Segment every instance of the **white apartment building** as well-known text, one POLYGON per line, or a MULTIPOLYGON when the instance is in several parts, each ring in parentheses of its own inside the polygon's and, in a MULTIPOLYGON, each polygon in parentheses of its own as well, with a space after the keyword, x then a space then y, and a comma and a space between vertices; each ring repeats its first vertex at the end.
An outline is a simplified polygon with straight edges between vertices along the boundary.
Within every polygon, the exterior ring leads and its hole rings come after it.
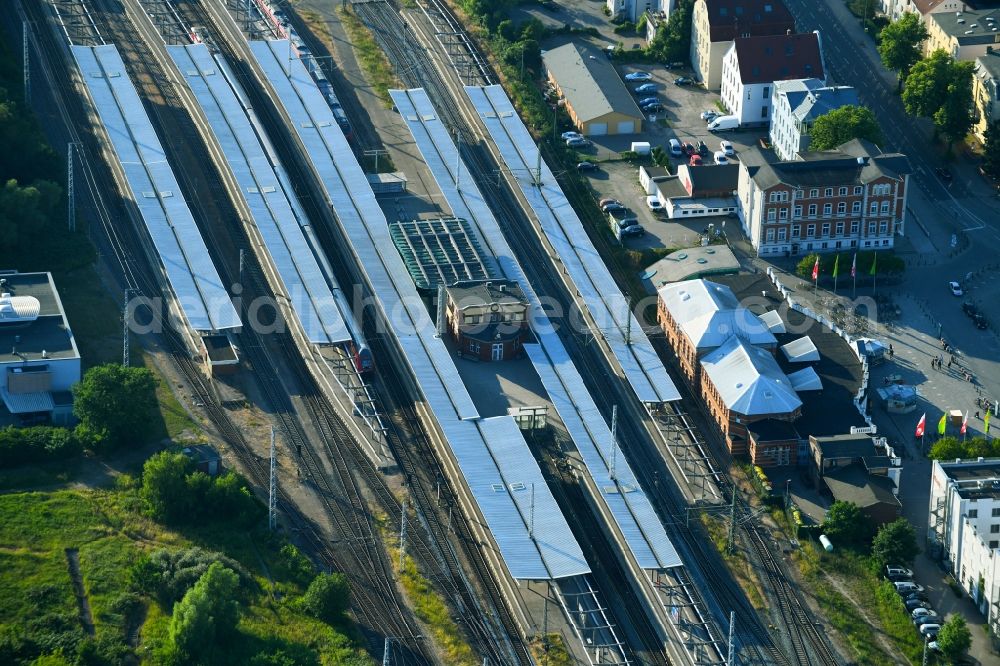
POLYGON ((929 510, 928 540, 930 555, 936 555, 947 564, 951 572, 985 616, 994 633, 1000 631, 1000 459, 980 459, 950 462, 935 461, 933 466, 929 510))
POLYGON ((933 13, 962 11, 968 4, 962 0, 881 0, 880 6, 881 12, 894 21, 898 20, 905 12, 914 13, 922 16, 925 20, 928 15, 933 13))
POLYGON ((634 23, 638 22, 644 13, 661 14, 663 18, 668 17, 676 3, 676 0, 606 0, 606 6, 613 17, 620 17, 634 23))
POLYGON ((737 37, 723 59, 721 93, 722 101, 730 114, 736 116, 742 125, 770 125, 773 85, 778 81, 814 78, 824 81, 826 77, 819 32, 759 36, 755 37, 737 37))
POLYGON ((778 157, 783 160, 794 160, 799 152, 808 150, 810 145, 810 132, 813 122, 819 117, 835 109, 849 105, 858 105, 859 101, 855 89, 845 86, 826 87, 821 80, 813 78, 775 82, 772 98, 772 110, 771 124, 769 132, 770 142, 778 157))

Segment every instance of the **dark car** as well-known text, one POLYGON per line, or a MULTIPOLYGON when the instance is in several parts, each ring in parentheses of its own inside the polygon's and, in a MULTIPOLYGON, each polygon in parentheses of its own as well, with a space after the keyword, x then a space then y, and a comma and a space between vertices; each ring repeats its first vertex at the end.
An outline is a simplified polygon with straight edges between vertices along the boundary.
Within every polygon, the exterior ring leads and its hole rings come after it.
POLYGON ((685 64, 684 62, 676 61, 674 62, 670 62, 665 66, 669 69, 675 69, 682 68, 686 65, 685 64))
POLYGON ((929 608, 931 607, 929 602, 922 600, 910 600, 905 602, 904 603, 907 611, 911 613, 918 608, 929 608))
POLYGON ((946 183, 950 184, 953 180, 953 176, 949 169, 940 167, 934 169, 934 173, 938 176, 939 179, 946 183))
POLYGON ((577 169, 580 171, 593 171, 598 169, 598 166, 591 162, 585 161, 577 164, 577 169))
POLYGON ((674 80, 674 84, 680 86, 690 85, 694 82, 692 78, 682 76, 674 80))
POLYGON ((641 111, 648 113, 656 113, 664 110, 664 106, 660 103, 652 103, 641 107, 641 111))
POLYGON ((697 154, 697 150, 693 144, 689 143, 683 143, 683 150, 687 156, 691 156, 697 154))
POLYGON ((971 318, 975 318, 975 316, 979 314, 978 308, 974 304, 970 302, 966 302, 962 304, 962 309, 965 314, 971 318))
POLYGON ((699 141, 697 150, 699 155, 703 156, 707 156, 711 153, 704 141, 699 141))
POLYGON ((988 321, 982 313, 978 313, 972 318, 973 322, 977 329, 984 330, 988 329, 988 321))

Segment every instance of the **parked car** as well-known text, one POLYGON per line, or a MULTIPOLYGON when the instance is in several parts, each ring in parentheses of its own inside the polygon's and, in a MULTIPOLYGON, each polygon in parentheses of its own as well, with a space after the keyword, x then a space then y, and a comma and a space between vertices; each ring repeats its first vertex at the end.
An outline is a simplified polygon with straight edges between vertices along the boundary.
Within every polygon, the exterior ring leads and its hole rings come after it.
POLYGON ((685 62, 676 61, 665 64, 666 68, 671 69, 676 69, 685 67, 685 62))
POLYGON ((580 137, 575 137, 566 140, 566 146, 575 148, 579 147, 585 147, 590 145, 590 141, 584 138, 580 137))
POLYGON ((723 151, 716 151, 713 156, 714 158, 714 162, 719 165, 724 165, 729 163, 727 157, 723 151))
POLYGON ((669 151, 672 156, 678 157, 682 155, 682 147, 680 141, 675 138, 671 138, 668 143, 669 145, 669 151))
POLYGON ((646 113, 656 113, 664 110, 664 106, 660 103, 656 103, 648 104, 641 107, 641 110, 646 113))
POLYGON ((920 627, 919 630, 920 634, 926 637, 936 638, 941 628, 941 624, 934 623, 932 624, 927 624, 920 627))
POLYGON ((581 134, 575 131, 566 131, 561 134, 561 137, 564 141, 577 138, 581 139, 585 138, 581 134))
POLYGON ((727 157, 731 157, 735 156, 735 150, 733 145, 730 141, 726 140, 722 140, 720 143, 720 147, 722 151, 727 157))
POLYGON ((925 588, 918 584, 907 581, 903 581, 901 582, 894 582, 893 584, 898 592, 902 594, 908 594, 914 592, 924 592, 925 588))
POLYGON ((971 318, 974 318, 979 312, 978 308, 972 303, 967 301, 962 304, 962 309, 965 314, 971 318))
POLYGON ((699 141, 698 146, 698 154, 704 157, 706 157, 710 154, 710 150, 704 141, 699 141))
POLYGON ((717 111, 711 110, 706 110, 700 113, 700 118, 703 120, 709 122, 713 120, 721 114, 717 111))
POLYGON ((612 209, 617 208, 626 208, 619 200, 612 198, 603 198, 599 203, 602 212, 608 212, 612 209))
POLYGON ((949 281, 949 287, 951 292, 954 296, 959 297, 963 296, 964 293, 959 282, 955 281, 949 281))
POLYGON ((953 180, 953 176, 950 170, 946 168, 939 168, 934 168, 934 172, 938 177, 939 179, 948 184, 950 184, 953 180))
POLYGON ((691 156, 690 157, 689 162, 689 166, 702 166, 704 163, 701 155, 696 154, 691 156))
POLYGON ((708 123, 707 128, 710 131, 715 132, 730 131, 738 129, 740 126, 740 122, 738 117, 731 115, 724 116, 719 116, 708 123))
POLYGON ((629 73, 624 76, 625 80, 638 82, 639 81, 648 81, 652 80, 652 76, 649 72, 641 71, 638 71, 629 73))
POLYGON ((887 574, 886 579, 892 582, 908 581, 912 579, 912 576, 903 574, 887 574))
POLYGON ((634 88, 634 92, 638 94, 646 94, 655 92, 658 90, 658 86, 653 83, 646 83, 641 85, 634 88))
POLYGON ((695 146, 689 142, 685 142, 683 145, 683 150, 686 155, 689 156, 696 154, 697 151, 695 146))
POLYGON ((627 236, 641 236, 645 234, 645 228, 638 224, 634 224, 624 228, 620 229, 620 236, 624 237, 627 236))
POLYGON ((909 599, 904 602, 904 605, 908 611, 912 612, 920 608, 931 609, 930 601, 919 599, 909 599))
POLYGON ((915 620, 916 618, 924 616, 933 615, 937 615, 931 608, 927 607, 920 607, 911 611, 911 618, 915 620))
POLYGON ((915 627, 920 628, 927 625, 936 624, 940 624, 942 619, 936 612, 930 612, 919 616, 913 619, 913 623, 915 627))
POLYGON ((985 330, 989 327, 988 321, 982 313, 978 313, 972 318, 973 322, 977 329, 981 330, 985 330))
POLYGON ((655 213, 662 212, 664 208, 662 203, 656 195, 650 195, 645 198, 646 205, 649 210, 655 213))
POLYGON ((927 601, 928 597, 925 592, 912 592, 905 597, 906 601, 914 600, 927 601))
POLYGON ((674 79, 674 84, 680 86, 691 85, 695 81, 691 78, 682 76, 674 79))
POLYGON ((584 161, 577 164, 578 171, 595 171, 599 168, 597 164, 588 161, 584 161))
POLYGON ((603 208, 606 205, 610 203, 616 203, 620 204, 619 200, 613 197, 604 197, 599 200, 598 205, 603 208))
POLYGON ((644 97, 640 99, 637 103, 640 107, 645 106, 643 105, 654 103, 658 103, 660 100, 658 96, 647 96, 649 97, 644 97))

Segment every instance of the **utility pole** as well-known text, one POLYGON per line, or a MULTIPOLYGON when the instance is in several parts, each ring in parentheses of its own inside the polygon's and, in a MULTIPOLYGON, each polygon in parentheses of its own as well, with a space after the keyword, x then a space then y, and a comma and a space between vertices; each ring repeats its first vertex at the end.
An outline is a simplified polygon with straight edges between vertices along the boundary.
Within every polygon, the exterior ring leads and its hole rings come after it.
POLYGON ((631 345, 631 327, 632 315, 631 306, 632 308, 631 300, 631 296, 626 296, 627 303, 626 308, 626 330, 625 339, 626 345, 631 345))
POLYGON ((76 230, 75 184, 74 174, 75 170, 75 153, 79 148, 80 144, 76 142, 69 142, 67 145, 67 200, 68 228, 71 232, 76 230))
POLYGON ((732 500, 730 512, 730 522, 728 536, 728 551, 732 552, 735 547, 736 508, 737 490, 735 486, 733 486, 732 495, 732 500))
POLYGON ((239 254, 239 279, 241 290, 244 285, 245 254, 245 249, 240 247, 239 254))
POLYGON ((407 530, 407 501, 405 498, 402 504, 399 555, 399 571, 401 575, 403 571, 407 530))
POLYGON ((272 425, 270 435, 270 471, 269 494, 268 517, 270 530, 274 531, 276 527, 277 478, 276 461, 275 430, 272 425))
POLYGON ((30 105, 30 69, 29 46, 30 29, 28 23, 25 19, 22 23, 23 57, 23 80, 25 104, 26 106, 30 105))
POLYGON ((730 622, 728 636, 728 647, 727 660, 726 662, 727 666, 735 666, 735 612, 731 610, 730 617, 730 622))
POLYGON ((616 462, 617 440, 618 405, 613 405, 611 431, 611 444, 612 448, 611 452, 610 471, 610 477, 612 480, 616 480, 616 462))
POLYGON ((528 524, 529 538, 534 539, 534 533, 533 529, 534 525, 535 497, 535 484, 531 482, 530 491, 531 489, 529 515, 529 526, 528 524))
POLYGON ((386 637, 384 643, 384 651, 382 665, 385 666, 390 666, 391 644, 391 638, 386 637))
POLYGON ((130 367, 130 337, 129 324, 130 320, 129 313, 129 302, 133 290, 127 287, 124 294, 123 315, 123 358, 122 365, 127 368, 130 367))

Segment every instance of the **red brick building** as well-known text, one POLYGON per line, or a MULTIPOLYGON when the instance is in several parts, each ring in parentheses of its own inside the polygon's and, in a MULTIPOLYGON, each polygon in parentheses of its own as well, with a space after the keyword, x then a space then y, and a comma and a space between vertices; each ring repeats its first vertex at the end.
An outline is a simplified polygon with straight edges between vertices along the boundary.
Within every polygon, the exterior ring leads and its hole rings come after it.
POLYGON ((464 356, 471 356, 483 361, 495 361, 519 357, 523 353, 522 346, 529 334, 528 320, 528 304, 517 282, 505 280, 461 281, 446 288, 446 319, 448 331, 459 347, 459 353, 464 356))
POLYGON ((856 139, 839 146, 836 150, 800 153, 797 160, 780 161, 773 151, 753 147, 740 154, 740 172, 738 184, 738 213, 744 230, 759 255, 794 255, 822 252, 892 249, 896 235, 905 235, 908 177, 912 170, 906 156, 895 153, 884 153, 870 142, 856 139))

